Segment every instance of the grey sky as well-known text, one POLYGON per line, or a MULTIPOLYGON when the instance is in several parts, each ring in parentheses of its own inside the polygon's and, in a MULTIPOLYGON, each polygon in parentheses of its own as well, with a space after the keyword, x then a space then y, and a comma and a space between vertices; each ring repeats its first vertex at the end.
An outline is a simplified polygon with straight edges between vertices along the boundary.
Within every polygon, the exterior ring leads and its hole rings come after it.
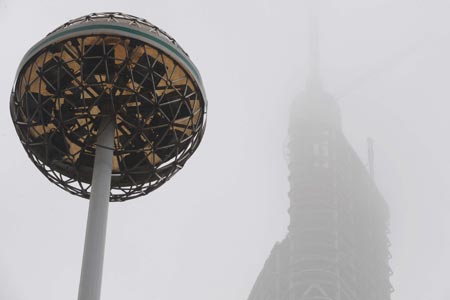
MULTIPOLYGON (((185 168, 161 188, 146 197, 110 206, 110 212, 102 299, 191 300, 245 300, 274 242, 284 237, 288 220, 288 174, 284 156, 287 139, 288 112, 290 104, 303 89, 306 73, 308 46, 306 8, 305 1, 268 0, 250 1, 47 1, 0 0, 0 33, 3 38, 1 53, 4 59, 0 76, 0 89, 4 104, 0 119, 3 165, 0 171, 3 193, 0 215, 0 299, 16 300, 35 299, 74 299, 77 293, 88 201, 70 195, 49 183, 29 161, 15 134, 9 114, 9 94, 16 69, 24 53, 43 36, 67 20, 95 11, 120 11, 145 18, 172 34, 190 55, 202 74, 209 102, 208 124, 204 140, 185 168)), ((339 98, 346 137, 366 162, 366 137, 375 138, 376 180, 391 208, 392 282, 396 290, 392 300, 427 299, 447 300, 450 296, 447 277, 450 264, 450 176, 449 105, 450 59, 450 2, 442 0, 372 0, 321 0, 321 70, 325 86, 330 93, 339 98)))

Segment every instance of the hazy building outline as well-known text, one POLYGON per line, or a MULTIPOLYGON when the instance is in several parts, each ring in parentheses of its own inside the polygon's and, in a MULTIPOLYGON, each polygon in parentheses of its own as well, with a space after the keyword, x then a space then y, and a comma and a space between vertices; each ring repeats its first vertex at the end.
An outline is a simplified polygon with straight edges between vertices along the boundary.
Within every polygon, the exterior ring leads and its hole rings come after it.
POLYGON ((312 15, 310 25, 310 41, 309 74, 305 92, 294 103, 291 109, 289 129, 289 143, 290 221, 288 233, 284 240, 276 243, 254 285, 248 300, 310 300, 314 299, 331 300, 389 300, 393 289, 390 283, 391 270, 389 266, 390 255, 388 249, 390 245, 388 238, 389 209, 374 182, 373 143, 369 138, 369 170, 365 166, 346 139, 342 130, 340 109, 334 98, 325 91, 321 83, 319 71, 318 24, 317 17, 312 15))

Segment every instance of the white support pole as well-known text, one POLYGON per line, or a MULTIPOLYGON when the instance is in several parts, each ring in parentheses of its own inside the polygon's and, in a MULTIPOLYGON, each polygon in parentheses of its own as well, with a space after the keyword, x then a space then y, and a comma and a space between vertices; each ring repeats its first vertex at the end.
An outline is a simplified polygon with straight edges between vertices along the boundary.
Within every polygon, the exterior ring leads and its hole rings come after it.
POLYGON ((102 275, 105 245, 108 209, 110 193, 114 139, 115 128, 112 119, 105 117, 102 121, 99 131, 100 133, 97 139, 97 144, 95 157, 91 193, 89 204, 89 208, 85 240, 84 252, 81 273, 78 300, 100 300, 102 275))

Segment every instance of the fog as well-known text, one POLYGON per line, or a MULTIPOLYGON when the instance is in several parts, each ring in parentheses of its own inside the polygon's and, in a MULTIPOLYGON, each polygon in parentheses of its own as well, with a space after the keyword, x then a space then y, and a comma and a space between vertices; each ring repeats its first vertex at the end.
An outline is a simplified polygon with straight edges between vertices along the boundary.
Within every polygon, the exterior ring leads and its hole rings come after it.
MULTIPOLYGON (((158 300, 187 299, 246 300, 275 242, 284 239, 288 225, 289 189, 287 160, 288 126, 291 105, 304 90, 308 71, 308 6, 306 0, 212 1, 47 1, 0 0, 0 32, 3 39, 1 50, 3 61, 0 76, 0 90, 4 103, 0 118, 1 154, 3 164, 0 173, 3 191, 0 213, 0 299, 16 300, 35 299, 74 299, 77 295, 88 203, 54 186, 29 161, 13 128, 9 110, 9 97, 15 73, 21 59, 27 50, 47 33, 68 20, 95 11, 120 11, 145 18, 171 34, 189 54, 202 75, 209 103, 207 130, 201 145, 183 169, 167 183, 147 196, 110 206, 102 299, 141 299, 158 300)), ((367 138, 372 137, 375 145, 375 180, 391 211, 390 229, 393 300, 426 299, 449 300, 448 270, 450 263, 450 172, 449 100, 450 60, 450 2, 438 0, 401 0, 343 1, 320 0, 320 71, 324 89, 336 98, 341 109, 344 134, 363 162, 367 162, 367 138)))

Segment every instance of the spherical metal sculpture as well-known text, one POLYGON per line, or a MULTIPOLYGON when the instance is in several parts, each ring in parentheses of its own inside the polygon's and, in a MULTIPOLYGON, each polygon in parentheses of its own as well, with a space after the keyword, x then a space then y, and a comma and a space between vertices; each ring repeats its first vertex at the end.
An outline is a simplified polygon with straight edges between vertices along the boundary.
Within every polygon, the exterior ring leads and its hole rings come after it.
POLYGON ((72 20, 58 28, 30 49, 20 64, 12 92, 10 105, 12 118, 21 142, 32 161, 49 180, 73 194, 90 199, 78 300, 99 300, 100 296, 109 201, 122 201, 144 195, 159 187, 180 169, 198 146, 202 138, 206 122, 206 99, 199 73, 183 49, 167 34, 145 20, 119 13, 99 13, 72 20))
POLYGON ((119 13, 103 13, 90 15, 70 21, 55 30, 29 50, 21 62, 13 88, 10 105, 12 118, 17 132, 26 151, 33 162, 49 180, 73 194, 86 198, 90 196, 95 153, 99 145, 97 141, 102 129, 101 122, 107 119, 114 125, 114 138, 110 201, 123 201, 146 194, 159 187, 181 168, 199 145, 205 128, 207 102, 199 72, 184 51, 169 35, 145 20, 119 13))

